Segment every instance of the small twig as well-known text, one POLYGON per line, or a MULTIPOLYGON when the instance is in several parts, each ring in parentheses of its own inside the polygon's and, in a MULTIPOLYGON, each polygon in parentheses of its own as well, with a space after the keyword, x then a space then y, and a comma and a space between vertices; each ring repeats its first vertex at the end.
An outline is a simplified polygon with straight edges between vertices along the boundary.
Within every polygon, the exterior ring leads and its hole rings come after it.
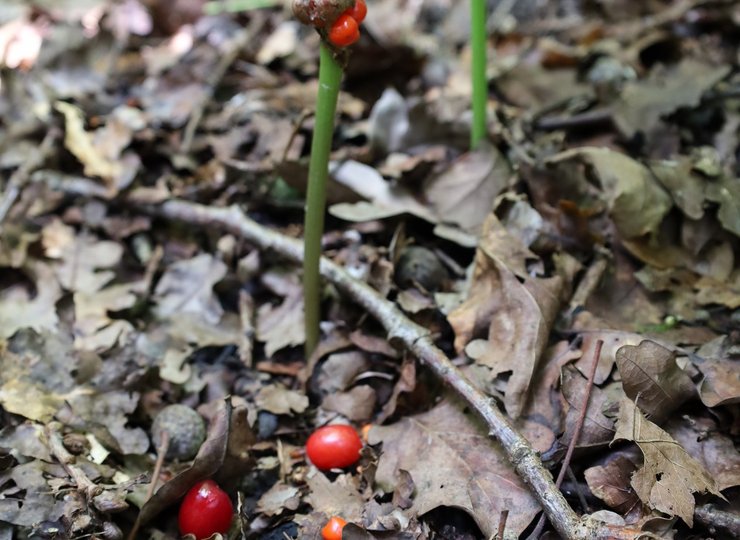
POLYGON ((245 291, 240 289, 239 296, 239 312, 241 327, 241 340, 239 346, 239 350, 240 358, 244 365, 251 368, 253 365, 253 346, 254 338, 256 333, 254 325, 254 307, 252 297, 245 291))
POLYGON ((282 157, 282 161, 285 162, 297 136, 305 121, 314 115, 314 111, 312 110, 306 109, 302 111, 294 125, 287 143, 285 146, 282 157))
POLYGON ((589 266, 580 280, 572 296, 565 317, 569 326, 572 321, 572 319, 578 309, 584 306, 593 293, 599 286, 603 275, 608 266, 608 260, 604 254, 597 253, 595 260, 589 266))
MULTIPOLYGON (((603 340, 598 340, 595 345, 592 361, 591 369, 588 380, 585 394, 578 419, 558 476, 554 485, 559 489, 569 468, 572 457, 574 451, 581 433, 586 417, 595 377, 603 344, 603 340)), ((533 540, 539 538, 545 523, 545 513, 540 518, 534 530, 529 538, 533 540)))
POLYGON ((499 540, 503 539, 506 527, 509 511, 510 510, 506 509, 501 512, 500 517, 498 528, 496 535, 496 538, 499 540))
MULTIPOLYGON (((161 471, 170 443, 170 436, 168 431, 163 430, 161 434, 159 446, 157 448, 157 458, 146 495, 145 502, 151 499, 155 491, 161 471)), ((134 540, 137 536, 140 525, 140 520, 137 519, 134 524, 126 540, 134 540)))
POLYGON ((148 490, 146 496, 146 501, 151 498, 155 491, 164 461, 169 448, 170 440, 170 436, 168 430, 163 430, 160 439, 160 443, 157 449, 157 458, 148 490))
POLYGON ((569 116, 548 116, 542 117, 534 122, 534 128, 543 131, 547 131, 564 130, 591 127, 598 125, 611 123, 613 113, 611 109, 607 108, 594 110, 569 116))
POLYGON ((46 426, 45 431, 49 448, 52 454, 60 463, 75 483, 78 490, 84 494, 89 503, 92 499, 102 491, 102 488, 89 479, 83 470, 75 464, 75 457, 67 451, 63 444, 62 437, 54 424, 46 426))
POLYGON ((736 513, 721 510, 712 504, 708 504, 695 507, 694 517, 700 522, 711 530, 716 528, 720 528, 728 532, 728 537, 733 538, 740 538, 740 515, 736 513))

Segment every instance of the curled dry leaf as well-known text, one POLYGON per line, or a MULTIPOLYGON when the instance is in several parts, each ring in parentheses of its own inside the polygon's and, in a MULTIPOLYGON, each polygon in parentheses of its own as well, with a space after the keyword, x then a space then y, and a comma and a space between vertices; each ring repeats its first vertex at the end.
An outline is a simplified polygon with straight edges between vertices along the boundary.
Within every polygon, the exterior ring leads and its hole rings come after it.
POLYGON ((584 473, 585 479, 592 493, 621 514, 627 514, 641 506, 641 501, 630 484, 631 478, 638 465, 624 455, 618 454, 604 464, 588 468, 584 473))
POLYGON ((225 459, 232 427, 232 417, 234 409, 229 399, 223 401, 217 413, 211 422, 206 440, 202 445, 191 466, 178 474, 159 488, 149 500, 142 507, 136 522, 142 525, 148 523, 166 508, 182 498, 196 482, 214 476, 223 464, 225 459))
POLYGON ((657 423, 666 418, 683 403, 695 395, 696 391, 689 375, 677 366, 675 353, 652 341, 644 340, 638 346, 624 345, 617 351, 616 360, 626 395, 630 398, 637 401, 639 408, 657 423))

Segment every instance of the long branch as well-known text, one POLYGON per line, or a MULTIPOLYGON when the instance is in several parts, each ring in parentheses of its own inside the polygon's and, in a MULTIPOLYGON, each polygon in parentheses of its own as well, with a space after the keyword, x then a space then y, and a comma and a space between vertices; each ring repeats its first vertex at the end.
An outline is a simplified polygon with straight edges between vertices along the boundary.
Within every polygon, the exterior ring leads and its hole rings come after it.
MULTIPOLYGON (((500 410, 493 399, 483 394, 450 360, 433 342, 427 330, 409 319, 391 302, 380 296, 374 289, 352 277, 340 266, 326 258, 321 258, 320 274, 342 291, 379 321, 387 331, 389 339, 400 342, 443 381, 452 388, 474 409, 487 425, 491 436, 499 440, 518 474, 527 482, 553 526, 562 537, 570 539, 634 539, 640 532, 629 528, 612 526, 587 518, 580 519, 570 507, 539 458, 537 453, 500 410)), ((221 228, 239 236, 263 250, 271 250, 299 264, 303 259, 303 247, 301 242, 264 227, 250 219, 237 207, 217 208, 176 200, 172 200, 149 210, 160 216, 189 223, 221 228)))

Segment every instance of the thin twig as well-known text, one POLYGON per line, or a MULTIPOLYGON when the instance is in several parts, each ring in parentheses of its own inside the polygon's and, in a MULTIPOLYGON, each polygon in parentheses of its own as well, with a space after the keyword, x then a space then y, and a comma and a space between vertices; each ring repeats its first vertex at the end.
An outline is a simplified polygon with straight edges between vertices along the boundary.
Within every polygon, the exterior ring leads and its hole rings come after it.
POLYGON ((709 504, 695 507, 694 515, 696 519, 704 525, 712 530, 719 527, 729 533, 728 538, 740 538, 740 515, 736 513, 722 510, 711 504, 709 504))
POLYGON ((510 510, 506 509, 501 512, 500 517, 498 528, 496 535, 497 540, 502 540, 504 537, 509 511, 510 510))
MULTIPOLYGON (((149 500, 154 494, 166 455, 169 449, 170 439, 170 435, 167 430, 163 430, 160 437, 160 443, 157 448, 157 458, 148 489, 146 495, 145 502, 149 500)), ((140 520, 137 519, 134 524, 126 540, 134 540, 137 536, 140 525, 140 520)))
POLYGON ((576 426, 562 465, 560 472, 556 481, 556 486, 559 488, 565 477, 566 471, 570 465, 571 459, 581 433, 587 414, 588 407, 592 392, 595 377, 604 341, 600 339, 596 342, 593 354, 591 369, 587 383, 586 391, 576 426))
MULTIPOLYGON (((592 360, 591 370, 589 374, 586 390, 578 419, 558 476, 554 486, 559 489, 569 468, 572 457, 584 424, 591 395, 598 364, 603 344, 603 340, 598 340, 595 345, 592 360)), ((536 540, 540 535, 545 524, 545 515, 543 514, 540 518, 534 530, 530 536, 530 540, 536 540)))
POLYGON ((568 116, 545 116, 538 119, 534 122, 534 128, 538 130, 545 131, 565 130, 591 127, 604 124, 612 123, 613 111, 607 107, 595 110, 576 114, 568 116))
POLYGON ((62 436, 56 428, 57 424, 53 423, 50 425, 46 426, 45 433, 47 439, 47 443, 52 455, 56 458, 76 484, 78 490, 85 495, 86 500, 90 502, 94 497, 102 492, 103 488, 94 483, 86 474, 82 469, 75 464, 75 457, 68 452, 63 445, 62 436))

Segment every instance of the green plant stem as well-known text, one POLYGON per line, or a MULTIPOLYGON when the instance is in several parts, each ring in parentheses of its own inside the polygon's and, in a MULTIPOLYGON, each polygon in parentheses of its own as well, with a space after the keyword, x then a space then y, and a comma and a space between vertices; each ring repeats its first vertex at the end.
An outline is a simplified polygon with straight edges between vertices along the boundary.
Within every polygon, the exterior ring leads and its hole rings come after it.
POLYGON ((487 61, 486 56, 486 0, 470 0, 471 16, 471 45, 472 55, 471 68, 472 90, 472 110, 473 116, 471 132, 471 148, 475 149, 487 134, 487 110, 488 88, 486 74, 487 61))
POLYGON ((323 42, 320 50, 319 81, 314 130, 311 149, 306 204, 304 241, 305 249, 303 272, 306 341, 305 346, 306 355, 309 357, 319 342, 319 332, 321 289, 319 267, 326 201, 326 188, 337 101, 343 70, 329 47, 323 42))

